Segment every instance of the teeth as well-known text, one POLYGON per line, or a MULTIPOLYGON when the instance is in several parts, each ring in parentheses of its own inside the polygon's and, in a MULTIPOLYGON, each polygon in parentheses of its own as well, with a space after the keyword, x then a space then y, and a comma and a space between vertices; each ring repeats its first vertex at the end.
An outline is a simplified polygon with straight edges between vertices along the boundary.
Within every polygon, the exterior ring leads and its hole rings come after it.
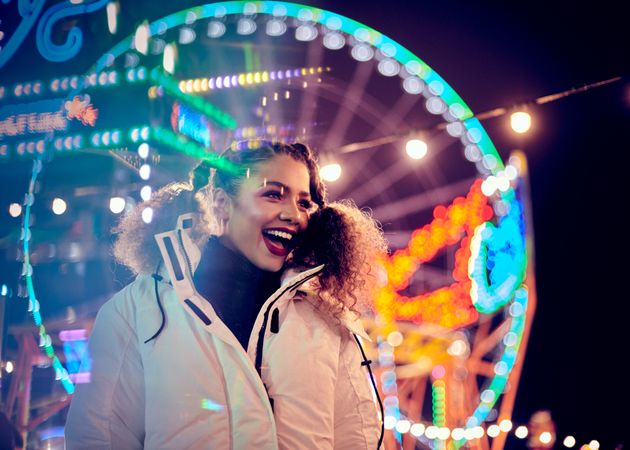
POLYGON ((277 230, 265 230, 265 233, 279 237, 287 240, 291 240, 293 236, 292 234, 285 232, 277 230))

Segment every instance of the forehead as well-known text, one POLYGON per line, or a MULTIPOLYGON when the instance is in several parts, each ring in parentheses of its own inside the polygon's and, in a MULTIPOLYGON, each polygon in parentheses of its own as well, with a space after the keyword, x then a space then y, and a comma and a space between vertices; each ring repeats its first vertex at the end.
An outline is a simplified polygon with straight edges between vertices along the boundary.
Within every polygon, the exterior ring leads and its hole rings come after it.
POLYGON ((257 189, 266 181, 271 181, 280 183, 288 187, 294 193, 298 194, 303 192, 309 194, 310 179, 307 167, 303 162, 298 161, 287 155, 278 155, 265 162, 258 165, 247 182, 252 188, 257 189))

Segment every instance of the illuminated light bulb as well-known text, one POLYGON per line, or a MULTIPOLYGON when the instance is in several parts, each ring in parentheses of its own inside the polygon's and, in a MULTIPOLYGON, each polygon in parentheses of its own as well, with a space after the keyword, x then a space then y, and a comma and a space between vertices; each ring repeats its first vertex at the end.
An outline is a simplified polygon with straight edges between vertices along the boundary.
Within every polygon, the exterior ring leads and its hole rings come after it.
POLYGON ((449 135, 453 137, 460 137, 464 135, 465 133, 465 127, 461 122, 457 121, 449 123, 446 127, 446 130, 449 135))
POLYGON ((140 195, 143 201, 147 201, 150 200, 152 193, 152 189, 150 185, 146 185, 141 188, 140 195))
POLYGON ((497 180, 495 176, 490 175, 483 181, 481 186, 481 190, 484 195, 488 197, 494 194, 498 187, 497 184, 497 180))
POLYGON ((487 430, 487 435, 490 437, 497 437, 500 433, 500 427, 495 424, 491 425, 490 425, 487 430))
POLYGON ((528 430, 526 426, 522 425, 518 427, 517 427, 514 433, 516 437, 517 437, 520 439, 524 439, 526 438, 528 434, 528 430))
MULTIPOLYGON (((173 44, 169 44, 165 46, 163 56, 163 67, 166 72, 173 74, 175 70, 175 48, 173 44)), ((181 89, 181 82, 180 84, 180 91, 181 89)))
POLYGON ((323 45, 327 48, 333 50, 337 50, 342 48, 345 44, 345 39, 340 33, 336 32, 329 32, 324 35, 323 41, 323 45))
POLYGON ((392 331, 387 337, 387 341, 392 347, 396 347, 400 345, 403 341, 403 334, 398 331, 392 331))
POLYGON ((441 440, 447 440, 451 435, 450 429, 447 427, 440 427, 438 430, 437 434, 437 438, 441 440))
POLYGON ((110 197, 109 207, 111 212, 115 214, 119 214, 120 213, 125 209, 125 205, 126 203, 124 198, 120 197, 112 197, 111 199, 110 197))
POLYGON ((397 421, 395 417, 393 416, 385 416, 384 423, 384 428, 388 430, 392 430, 396 425, 397 421))
POLYGON ((66 210, 67 206, 66 202, 62 199, 57 197, 53 199, 52 205, 52 209, 54 214, 59 215, 63 214, 66 210))
POLYGON ((151 166, 147 164, 143 164, 140 168, 139 170, 139 174, 142 180, 147 180, 150 178, 151 170, 151 166))
POLYGON ((499 375, 499 376, 507 374, 508 370, 508 368, 507 363, 503 361, 499 361, 494 367, 494 370, 495 374, 499 375))
POLYGON ((406 77, 403 83, 403 88, 407 93, 412 94, 420 94, 424 90, 425 84, 421 79, 414 76, 406 77))
POLYGON ((505 168, 504 173, 506 178, 511 181, 511 180, 515 180, 518 176, 518 172, 515 166, 511 165, 507 165, 505 168))
POLYGON ((153 218, 153 210, 151 207, 147 207, 142 210, 141 216, 144 223, 148 224, 152 222, 153 218))
POLYGON ((20 204, 16 203, 11 203, 9 207, 9 212, 10 216, 16 218, 20 216, 22 212, 22 207, 20 204))
POLYGON ((426 156, 428 151, 428 147, 427 143, 420 139, 411 139, 407 141, 405 148, 407 155, 413 159, 419 160, 426 156))
POLYGON ((494 401, 495 399, 495 392, 489 389, 485 389, 481 394, 480 397, 483 403, 490 403, 494 401))
POLYGON ((388 58, 381 60, 378 64, 377 68, 380 73, 385 76, 391 77, 397 75, 400 71, 400 66, 397 61, 388 58))
POLYGON ((501 174, 501 176, 497 177, 497 185, 498 189, 502 192, 506 192, 509 190, 510 186, 510 180, 504 175, 506 174, 501 174))
POLYGON ((429 83, 428 87, 432 94, 439 96, 444 92, 444 87, 443 83, 438 80, 434 80, 429 83))
POLYGON ((223 86, 227 88, 231 87, 231 81, 230 76, 225 76, 223 79, 223 86))
POLYGON ((256 23, 252 19, 248 18, 240 18, 237 23, 237 33, 241 35, 248 35, 254 33, 256 30, 256 23))
POLYGON ((195 32, 192 28, 188 27, 181 27, 179 31, 179 37, 178 42, 183 45, 189 44, 193 42, 194 41, 196 37, 196 33, 195 32))
POLYGON ((434 96, 427 99, 426 103, 426 107, 429 112, 436 115, 443 114, 447 109, 447 105, 440 97, 434 96))
POLYGON ((425 431, 425 426, 420 423, 416 423, 410 426, 410 433, 414 436, 418 437, 423 435, 425 431))
POLYGON ((106 7, 107 17, 108 29, 111 34, 116 34, 117 28, 117 17, 119 10, 119 3, 115 2, 109 2, 106 7))
POLYGON ((370 60, 374 56, 374 52, 372 48, 368 45, 364 44, 360 44, 353 47, 351 51, 352 57, 358 61, 364 62, 370 60))
POLYGON ((456 441, 464 439, 465 436, 464 435, 465 432, 463 428, 455 428, 451 431, 451 435, 452 439, 456 441))
POLYGON ((445 367, 441 365, 437 365, 432 369, 431 374, 435 380, 440 379, 444 377, 446 373, 445 367))
POLYGON ((208 23, 207 35, 211 38, 218 38, 222 36, 226 31, 226 27, 224 23, 220 21, 214 20, 213 20, 208 23))
POLYGON ((438 427, 432 425, 427 427, 424 434, 429 439, 433 439, 437 438, 438 432, 438 427))
POLYGON ((297 40, 305 42, 314 40, 318 34, 317 29, 313 26, 309 24, 304 24, 297 27, 295 33, 295 37, 297 40))
POLYGON ((599 450, 600 446, 600 443, 596 440, 591 440, 588 445, 591 449, 595 450, 599 450))
POLYGON ((513 317, 518 317, 522 315, 524 311, 523 307, 521 303, 515 302, 510 305, 509 310, 509 314, 513 317))
POLYGON ((139 25, 136 30, 134 38, 135 48, 139 53, 146 55, 148 51, 148 42, 150 35, 149 27, 147 23, 139 25))
POLYGON ((542 432, 539 437, 539 441, 544 444, 547 444, 551 442, 552 440, 552 435, 550 432, 546 431, 544 432, 542 432))
POLYGON ((468 346, 465 341, 461 339, 457 339, 451 343, 447 350, 447 353, 453 356, 460 356, 464 355, 467 351, 468 350, 468 346))
POLYGON ((402 419, 404 420, 399 420, 396 424, 395 428, 397 432, 403 434, 407 433, 410 429, 411 425, 409 421, 402 419))
MULTIPOLYGON (((5 371, 8 373, 12 373, 14 369, 14 365, 12 361, 7 361, 5 365, 5 371)), ((3 286, 4 288, 4 285, 3 286)))
POLYGON ((567 436, 563 441, 563 445, 568 448, 571 448, 575 446, 576 444, 576 439, 572 436, 567 436))
POLYGON ((465 108, 460 104, 458 103, 454 103, 449 106, 449 111, 451 115, 457 119, 461 120, 463 119, 466 112, 465 108))
POLYGON ((331 163, 321 167, 319 172, 321 177, 324 181, 333 182, 339 179, 342 173, 342 169, 340 165, 336 163, 331 163))
POLYGON ((510 125, 513 131, 517 133, 521 134, 525 133, 530 130, 531 126, 531 117, 528 113, 523 111, 519 111, 511 114, 510 119, 510 125))
POLYGON ((475 428, 468 428, 464 430, 464 439, 468 440, 472 440, 475 439, 476 435, 475 432, 475 428))
POLYGON ((518 337, 516 333, 512 332, 509 332, 503 337, 503 341, 504 345, 509 346, 513 346, 517 343, 518 339, 518 337))
POLYGON ((146 140, 148 139, 149 135, 149 127, 142 127, 140 130, 140 135, 141 139, 146 140))

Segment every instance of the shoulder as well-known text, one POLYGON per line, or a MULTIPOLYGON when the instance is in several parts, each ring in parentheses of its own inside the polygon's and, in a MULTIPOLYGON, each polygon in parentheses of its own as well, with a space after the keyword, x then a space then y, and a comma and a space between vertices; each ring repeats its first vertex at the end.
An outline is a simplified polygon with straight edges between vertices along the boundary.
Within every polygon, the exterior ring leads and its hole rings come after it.
POLYGON ((121 290, 112 296, 101 308, 98 313, 97 318, 100 322, 117 321, 122 319, 129 324, 135 322, 135 317, 138 311, 143 309, 144 306, 150 304, 154 296, 154 280, 150 275, 140 274, 130 283, 121 290))

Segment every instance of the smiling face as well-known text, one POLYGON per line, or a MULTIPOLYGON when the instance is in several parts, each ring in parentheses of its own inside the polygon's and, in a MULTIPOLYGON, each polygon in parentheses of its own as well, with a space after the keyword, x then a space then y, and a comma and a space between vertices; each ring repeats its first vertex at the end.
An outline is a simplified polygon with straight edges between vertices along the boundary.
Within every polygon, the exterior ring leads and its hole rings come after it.
POLYGON ((244 181, 235 198, 229 198, 225 192, 220 190, 216 195, 215 206, 216 215, 225 220, 225 228, 221 240, 227 246, 240 252, 253 264, 261 269, 274 272, 280 270, 297 240, 296 235, 306 229, 309 212, 314 208, 309 191, 309 174, 305 164, 287 155, 280 154, 257 166, 249 178, 244 181))

